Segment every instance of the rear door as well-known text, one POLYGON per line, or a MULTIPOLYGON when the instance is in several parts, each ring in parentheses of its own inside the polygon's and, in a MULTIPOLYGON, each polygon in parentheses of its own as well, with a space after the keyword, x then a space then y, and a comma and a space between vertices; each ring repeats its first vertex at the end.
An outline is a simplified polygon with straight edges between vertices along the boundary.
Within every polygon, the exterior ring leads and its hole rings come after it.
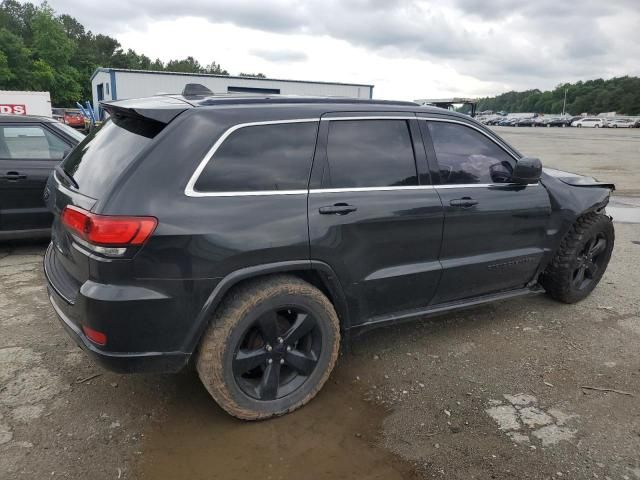
POLYGON ((358 308, 357 321, 382 319, 392 313, 422 308, 428 304, 435 292, 440 276, 439 252, 442 232, 442 204, 430 181, 417 122, 414 116, 385 116, 322 117, 308 200, 308 209, 311 259, 326 262, 337 273, 351 305, 358 308))
POLYGON ((432 119, 420 122, 438 185, 435 185, 444 205, 444 226, 442 248, 440 256, 443 274, 434 303, 446 303, 501 291, 522 288, 532 279, 544 253, 544 245, 551 212, 550 201, 546 190, 541 184, 521 185, 509 183, 516 158, 492 136, 480 127, 464 122, 432 119))
POLYGON ((45 229, 50 227, 52 218, 45 206, 43 196, 46 181, 51 171, 72 147, 71 143, 64 140, 41 123, 0 123, 0 232, 24 230, 45 229))

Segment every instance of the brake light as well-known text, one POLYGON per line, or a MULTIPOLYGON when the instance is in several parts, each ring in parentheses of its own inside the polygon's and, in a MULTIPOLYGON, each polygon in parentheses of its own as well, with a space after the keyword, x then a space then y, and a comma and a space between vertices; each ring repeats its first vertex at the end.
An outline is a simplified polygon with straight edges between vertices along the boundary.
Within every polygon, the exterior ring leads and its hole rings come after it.
POLYGON ((142 245, 151 236, 157 225, 157 219, 153 217, 133 217, 98 215, 74 206, 66 206, 62 214, 62 223, 78 237, 93 245, 124 246, 133 246, 142 245))

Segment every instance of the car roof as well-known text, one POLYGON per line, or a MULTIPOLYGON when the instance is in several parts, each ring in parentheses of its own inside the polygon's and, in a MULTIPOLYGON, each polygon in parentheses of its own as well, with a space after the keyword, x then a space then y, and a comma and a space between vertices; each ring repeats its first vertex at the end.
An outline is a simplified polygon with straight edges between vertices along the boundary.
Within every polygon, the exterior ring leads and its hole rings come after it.
POLYGON ((35 122, 46 123, 51 123, 58 121, 49 117, 33 115, 0 115, 0 123, 31 123, 35 122))
POLYGON ((139 114, 166 123, 175 117, 177 111, 183 111, 190 108, 208 110, 237 108, 248 108, 257 109, 278 107, 284 109, 304 110, 310 113, 359 111, 357 112, 400 112, 442 115, 447 115, 470 120, 468 115, 432 106, 422 106, 414 102, 338 97, 304 96, 276 94, 272 95, 238 94, 229 94, 198 95, 188 96, 172 94, 100 103, 107 109, 134 111, 139 114))

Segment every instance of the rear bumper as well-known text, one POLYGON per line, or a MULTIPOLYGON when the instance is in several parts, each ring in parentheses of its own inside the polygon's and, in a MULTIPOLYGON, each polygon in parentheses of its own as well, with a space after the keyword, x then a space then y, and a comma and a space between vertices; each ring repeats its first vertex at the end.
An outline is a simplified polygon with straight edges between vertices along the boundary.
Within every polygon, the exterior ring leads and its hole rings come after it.
POLYGON ((57 303, 61 300, 54 298, 58 295, 49 286, 49 299, 56 313, 67 333, 96 363, 109 370, 120 373, 175 373, 185 367, 191 355, 181 352, 145 352, 125 353, 104 351, 89 341, 82 331, 67 317, 57 303))
POLYGON ((55 254, 50 244, 44 259, 44 273, 48 283, 49 299, 64 328, 74 341, 94 359, 97 363, 110 370, 122 373, 144 372, 171 373, 181 370, 189 361, 191 353, 167 348, 151 349, 162 344, 170 333, 163 326, 163 319, 158 314, 159 308, 166 308, 176 300, 170 297, 148 298, 150 290, 139 287, 116 291, 116 298, 104 298, 105 295, 113 293, 113 286, 86 282, 87 288, 80 290, 75 298, 71 299, 64 294, 69 288, 61 278, 63 274, 52 258, 55 254), (105 333, 109 339, 106 348, 93 343, 83 332, 83 325, 105 333), (156 320, 157 325, 149 325, 149 317, 156 320), (117 295, 126 296, 118 302, 117 295))

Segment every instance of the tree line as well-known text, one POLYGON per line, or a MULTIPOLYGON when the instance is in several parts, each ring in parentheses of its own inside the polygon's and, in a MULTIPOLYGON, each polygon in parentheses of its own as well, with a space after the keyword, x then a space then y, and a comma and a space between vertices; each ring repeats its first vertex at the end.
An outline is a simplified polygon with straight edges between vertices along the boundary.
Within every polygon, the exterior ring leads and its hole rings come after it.
MULTIPOLYGON (((163 62, 159 59, 154 60, 131 49, 124 50, 115 38, 89 31, 72 16, 65 14, 58 15, 46 2, 39 6, 14 0, 3 0, 0 4, 0 90, 23 90, 50 91, 53 106, 74 106, 76 101, 91 99, 90 77, 97 67, 104 67, 229 75, 228 71, 214 61, 207 65, 202 65, 191 56, 163 62)), ((240 76, 251 76, 265 78, 264 74, 241 73, 240 76)))
POLYGON ((493 110, 491 111, 552 113, 562 113, 563 105, 566 90, 566 106, 565 111, 573 115, 584 113, 595 114, 612 111, 627 115, 640 115, 640 77, 624 76, 612 78, 607 80, 599 79, 560 84, 552 90, 542 91, 537 89, 520 92, 511 91, 494 97, 480 98, 477 107, 478 111, 493 110))

